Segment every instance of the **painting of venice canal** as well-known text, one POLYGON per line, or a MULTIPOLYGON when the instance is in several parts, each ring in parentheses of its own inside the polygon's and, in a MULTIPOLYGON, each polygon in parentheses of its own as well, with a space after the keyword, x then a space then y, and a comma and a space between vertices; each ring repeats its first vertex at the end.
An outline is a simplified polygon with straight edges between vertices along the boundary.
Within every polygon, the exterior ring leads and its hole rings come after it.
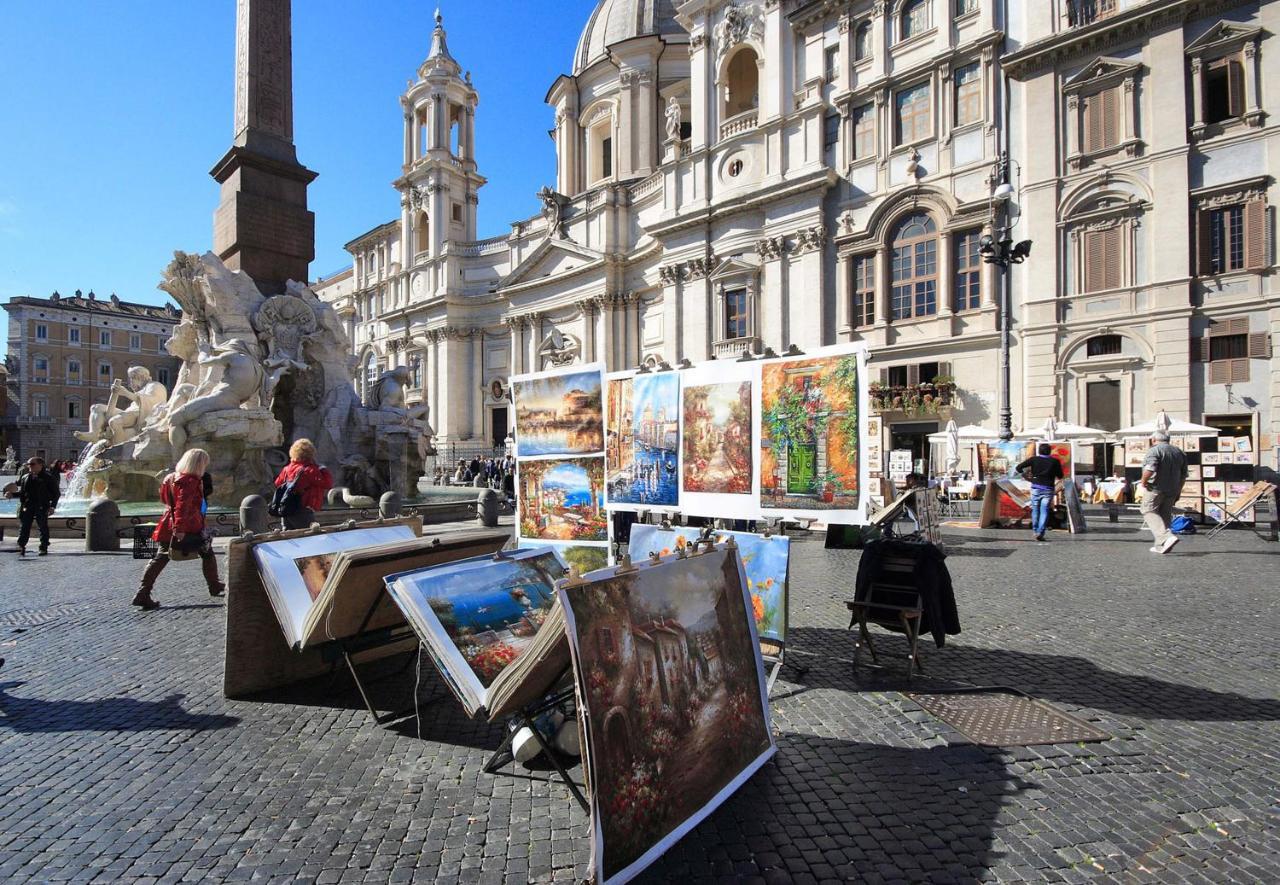
POLYGON ((675 372, 639 375, 632 378, 615 378, 608 381, 608 395, 606 465, 609 503, 657 506, 674 506, 678 505, 677 468, 679 430, 680 378, 675 372))

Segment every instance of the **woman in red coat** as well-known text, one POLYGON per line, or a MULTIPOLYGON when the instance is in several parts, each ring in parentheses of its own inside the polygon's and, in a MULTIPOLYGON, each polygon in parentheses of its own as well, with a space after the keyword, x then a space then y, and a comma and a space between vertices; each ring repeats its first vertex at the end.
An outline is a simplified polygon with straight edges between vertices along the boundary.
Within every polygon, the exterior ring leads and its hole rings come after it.
POLYGON ((294 442, 289 450, 290 461, 276 478, 275 485, 278 489, 292 483, 294 492, 298 497, 299 505, 281 514, 285 529, 301 529, 310 527, 315 511, 323 509, 327 493, 333 486, 333 479, 327 468, 316 463, 316 448, 310 440, 304 438, 294 442))
POLYGON ((151 596, 155 581, 171 560, 171 550, 177 549, 185 553, 197 552, 201 559, 203 574, 211 596, 222 596, 226 589, 219 577, 211 539, 205 536, 205 519, 206 477, 210 456, 204 449, 189 449, 161 484, 160 499, 166 508, 151 538, 160 544, 157 552, 145 571, 132 604, 151 611, 161 605, 151 596))

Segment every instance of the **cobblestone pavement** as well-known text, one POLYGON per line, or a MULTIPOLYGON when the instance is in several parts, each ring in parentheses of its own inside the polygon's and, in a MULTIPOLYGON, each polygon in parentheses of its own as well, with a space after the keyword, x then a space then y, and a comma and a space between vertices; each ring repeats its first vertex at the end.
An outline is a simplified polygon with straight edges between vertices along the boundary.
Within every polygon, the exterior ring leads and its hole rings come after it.
MULTIPOLYGON (((929 644, 921 686, 978 684, 1014 686, 1095 722, 1115 737, 1106 743, 997 750, 975 747, 903 697, 905 643, 895 636, 879 643, 896 656, 879 669, 851 673, 852 640, 844 607, 859 553, 823 550, 820 537, 798 539, 794 548, 791 648, 811 667, 803 676, 785 671, 772 703, 780 753, 756 777, 653 867, 645 881, 1208 881, 1259 882, 1280 880, 1280 720, 1276 562, 1279 547, 1238 531, 1221 540, 1188 539, 1168 558, 1148 554, 1149 538, 1132 525, 1103 526, 1092 534, 1037 546, 1026 533, 948 531, 964 633, 938 651, 929 644)), ((0 770, 0 881, 235 880, 502 882, 569 880, 586 872, 587 822, 562 785, 481 772, 502 731, 467 721, 428 667, 422 671, 421 737, 412 718, 394 730, 374 726, 345 682, 334 697, 321 683, 247 703, 221 697, 223 603, 205 596, 193 563, 174 563, 157 585, 164 609, 144 614, 127 606, 141 567, 125 554, 89 556, 60 541, 49 558, 17 560, 9 540, 0 558, 0 770)), ((382 688, 386 709, 410 697, 411 671, 382 688)))

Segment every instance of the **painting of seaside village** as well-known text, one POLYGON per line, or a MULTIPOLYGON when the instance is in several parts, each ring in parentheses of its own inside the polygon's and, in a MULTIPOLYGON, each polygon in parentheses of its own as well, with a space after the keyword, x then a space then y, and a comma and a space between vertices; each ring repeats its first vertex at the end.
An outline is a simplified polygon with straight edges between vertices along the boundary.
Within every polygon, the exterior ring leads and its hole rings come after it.
POLYGON ((516 417, 516 439, 518 456, 522 458, 546 456, 597 453, 603 451, 602 372, 593 370, 514 381, 513 389, 516 417))
POLYGON ((750 494, 752 490, 753 463, 752 442, 752 386, 750 381, 689 386, 683 392, 683 489, 688 492, 730 494, 750 494))
POLYGON ((604 461, 602 457, 521 462, 519 467, 520 503, 520 537, 552 541, 608 541, 607 516, 603 501, 604 461))
POLYGON ((609 504, 633 504, 653 506, 677 506, 679 491, 677 485, 678 468, 680 380, 675 372, 609 380, 606 461, 609 504))
POLYGON ((598 882, 627 878, 638 870, 637 862, 652 849, 664 850, 718 805, 724 790, 749 775, 773 754, 759 653, 753 645, 737 551, 723 548, 684 560, 675 560, 561 590, 588 728, 587 765, 591 780, 593 863, 598 882))
POLYGON ((858 509, 860 502, 859 366, 857 354, 769 362, 762 366, 760 466, 760 503, 762 508, 821 511, 858 509))

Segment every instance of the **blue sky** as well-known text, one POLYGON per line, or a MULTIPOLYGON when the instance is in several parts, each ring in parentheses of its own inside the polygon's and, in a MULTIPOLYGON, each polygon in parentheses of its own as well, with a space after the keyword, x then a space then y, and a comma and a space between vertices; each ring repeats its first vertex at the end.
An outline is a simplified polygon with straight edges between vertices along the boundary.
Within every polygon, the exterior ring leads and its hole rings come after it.
MULTIPOLYGON (((231 144, 235 0, 56 0, 6 0, 0 6, 0 134, 0 298, 82 290, 150 303, 163 303, 155 285, 174 250, 208 250, 219 188, 207 173, 231 144)), ((295 134, 299 159, 320 176, 309 190, 310 208, 317 214, 314 277, 340 270, 348 260, 342 244, 399 214, 398 198, 389 183, 399 174, 403 133, 398 97, 429 48, 434 4, 420 0, 297 0, 293 3, 295 134)), ((596 0, 443 2, 450 51, 471 74, 481 97, 476 126, 479 168, 490 181, 481 192, 479 236, 505 234, 511 221, 537 213, 536 190, 554 182, 553 118, 544 96, 557 75, 569 72, 576 42, 596 0)))

